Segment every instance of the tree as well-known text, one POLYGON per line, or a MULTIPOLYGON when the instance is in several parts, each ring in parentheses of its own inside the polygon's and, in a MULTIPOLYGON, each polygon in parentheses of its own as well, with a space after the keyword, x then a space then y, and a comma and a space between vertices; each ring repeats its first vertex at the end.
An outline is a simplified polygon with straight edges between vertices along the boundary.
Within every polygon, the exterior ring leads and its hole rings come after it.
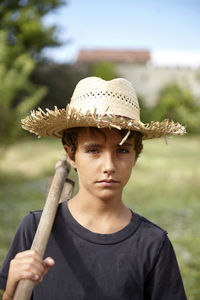
POLYGON ((118 77, 115 64, 111 62, 95 62, 97 63, 92 63, 89 67, 89 73, 91 73, 91 76, 96 76, 101 78, 105 80, 111 80, 117 77, 118 77))
POLYGON ((56 8, 65 3, 64 0, 3 0, 0 5, 0 30, 4 30, 6 33, 6 39, 7 43, 11 46, 9 50, 8 59, 7 63, 12 62, 12 60, 23 53, 27 53, 35 59, 41 58, 41 51, 44 47, 51 46, 57 46, 60 44, 58 40, 55 35, 55 26, 45 27, 42 22, 42 17, 52 10, 56 8))
POLYGON ((53 109, 55 105, 59 108, 64 108, 70 100, 75 87, 78 81, 88 76, 89 76, 87 67, 83 66, 67 64, 51 64, 47 65, 42 65, 36 68, 33 72, 31 76, 32 81, 36 84, 42 86, 46 87, 48 91, 47 93, 40 103, 40 108, 44 109, 48 107, 49 109, 53 109))
POLYGON ((40 103, 40 107, 43 109, 47 108, 53 109, 55 105, 59 108, 64 108, 69 102, 75 87, 78 81, 86 77, 91 76, 98 76, 106 80, 110 80, 114 78, 118 77, 115 70, 115 66, 111 63, 105 62, 107 63, 93 63, 91 64, 79 63, 71 65, 69 64, 59 64, 59 65, 52 63, 48 65, 42 65, 36 68, 30 77, 35 84, 47 87, 48 91, 46 95, 40 103))
POLYGON ((180 87, 176 84, 171 84, 166 86, 161 89, 160 94, 158 98, 158 103, 154 109, 153 114, 154 119, 160 121, 166 118, 172 119, 176 122, 180 122, 181 124, 186 125, 188 133, 200 133, 200 106, 198 102, 189 90, 185 90, 180 87))
POLYGON ((1 108, 0 115, 0 140, 4 142, 11 139, 18 137, 20 133, 20 119, 25 116, 27 112, 38 104, 48 91, 45 87, 38 86, 30 81, 30 76, 37 65, 43 58, 41 53, 44 47, 55 46, 59 45, 59 42, 55 36, 55 27, 45 27, 42 22, 42 17, 50 11, 58 7, 65 2, 62 0, 3 0, 0 4, 0 92, 1 96, 0 101, 1 108))
POLYGON ((34 61, 28 54, 24 54, 18 55, 12 63, 12 67, 9 68, 4 62, 7 58, 7 54, 9 49, 5 41, 5 33, 0 30, 0 96, 0 108, 1 106, 0 115, 0 142, 12 141, 17 138, 20 132, 20 119, 42 99, 46 93, 46 89, 42 87, 38 88, 29 80, 29 76, 33 69, 35 65, 34 61))

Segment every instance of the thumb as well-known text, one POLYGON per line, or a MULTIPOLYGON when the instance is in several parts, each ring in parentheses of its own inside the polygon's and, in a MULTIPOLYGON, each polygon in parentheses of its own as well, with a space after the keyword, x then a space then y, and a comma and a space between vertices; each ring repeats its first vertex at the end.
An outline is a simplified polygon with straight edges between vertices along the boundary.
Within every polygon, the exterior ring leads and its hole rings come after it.
POLYGON ((43 263, 44 267, 49 269, 51 267, 55 265, 55 261, 50 257, 47 257, 47 258, 43 260, 43 263))
POLYGON ((47 258, 43 260, 44 270, 43 274, 40 280, 40 283, 43 279, 43 278, 47 273, 51 267, 55 265, 55 261, 50 257, 47 257, 47 258))
POLYGON ((43 262, 44 270, 42 275, 39 281, 40 282, 44 281, 43 280, 43 278, 47 273, 51 267, 55 265, 55 261, 50 257, 47 257, 47 258, 43 260, 43 262))

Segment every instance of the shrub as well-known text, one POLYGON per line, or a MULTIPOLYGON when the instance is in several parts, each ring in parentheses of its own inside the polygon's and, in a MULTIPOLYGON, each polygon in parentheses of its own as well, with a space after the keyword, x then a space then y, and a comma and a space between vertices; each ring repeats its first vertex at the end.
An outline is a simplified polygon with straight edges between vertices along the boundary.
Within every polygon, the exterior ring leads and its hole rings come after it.
POLYGON ((174 120, 175 122, 179 122, 184 125, 186 125, 188 133, 200 133, 200 106, 197 100, 191 93, 189 90, 185 90, 180 87, 176 84, 171 84, 162 88, 159 95, 157 104, 153 110, 153 118, 158 121, 168 118, 174 120))

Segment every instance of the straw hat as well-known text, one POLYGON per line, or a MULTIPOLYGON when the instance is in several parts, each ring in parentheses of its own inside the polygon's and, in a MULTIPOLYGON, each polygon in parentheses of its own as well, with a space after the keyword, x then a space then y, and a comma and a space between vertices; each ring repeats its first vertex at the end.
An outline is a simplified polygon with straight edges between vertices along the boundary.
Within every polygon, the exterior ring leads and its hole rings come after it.
POLYGON ((31 112, 31 114, 21 121, 23 128, 39 136, 47 136, 61 138, 63 130, 75 127, 87 127, 110 128, 124 129, 137 131, 143 133, 143 139, 157 138, 162 136, 173 135, 182 135, 186 133, 185 127, 180 124, 173 121, 165 120, 161 122, 152 122, 149 124, 145 124, 140 121, 140 109, 135 90, 130 82, 125 79, 121 78, 114 79, 110 81, 106 81, 100 78, 94 77, 89 77, 80 81, 77 85, 72 96, 71 101, 65 108, 59 110, 56 106, 54 110, 46 109, 46 112, 40 109, 31 112))

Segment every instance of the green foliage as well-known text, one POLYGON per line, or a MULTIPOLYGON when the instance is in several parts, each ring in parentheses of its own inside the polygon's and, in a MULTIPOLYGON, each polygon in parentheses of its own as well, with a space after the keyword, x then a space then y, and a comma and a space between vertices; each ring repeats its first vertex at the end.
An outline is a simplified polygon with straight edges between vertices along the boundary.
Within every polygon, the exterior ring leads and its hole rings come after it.
POLYGON ((144 99, 144 98, 139 95, 138 94, 138 99, 140 107, 140 118, 143 123, 150 123, 153 119, 153 115, 154 109, 153 107, 149 107, 146 103, 144 99))
POLYGON ((111 80, 117 77, 118 77, 117 70, 116 72, 115 64, 111 62, 96 62, 98 63, 93 63, 91 66, 90 73, 92 74, 89 76, 96 76, 101 78, 105 80, 111 80))
POLYGON ((20 119, 24 117, 32 108, 36 107, 47 93, 47 88, 35 84, 30 80, 30 76, 38 63, 42 58, 42 49, 47 46, 55 46, 60 44, 55 36, 55 29, 53 26, 49 27, 45 27, 42 22, 42 17, 47 13, 63 4, 63 0, 12 0, 3 0, 0 4, 0 92, 1 96, 0 101, 1 108, 0 113, 0 141, 6 143, 14 140, 22 134, 20 126, 20 119))
POLYGON ((190 299, 199 299, 200 292, 200 288, 199 284, 200 280, 200 274, 199 270, 200 262, 200 239, 197 235, 189 234, 188 235, 178 239, 176 240, 177 247, 182 254, 181 263, 183 277, 187 278, 187 289, 193 297, 193 298, 190 299))
POLYGON ((0 6, 0 30, 4 30, 6 33, 6 38, 8 45, 13 46, 9 50, 8 56, 11 60, 22 53, 28 53, 35 58, 40 57, 40 52, 44 47, 49 46, 53 46, 60 45, 54 34, 56 28, 52 26, 48 27, 45 27, 42 22, 42 17, 50 11, 56 8, 65 3, 63 0, 20 0, 22 1, 14 0, 2 0, 0 6))
POLYGON ((52 64, 46 65, 44 64, 37 67, 31 75, 31 79, 34 83, 38 85, 45 86, 48 91, 46 95, 40 103, 40 107, 44 110, 47 106, 49 109, 53 109, 55 105, 59 108, 65 107, 67 103, 69 103, 71 97, 75 87, 78 81, 86 77, 91 76, 98 76, 107 80, 110 80, 119 76, 117 74, 115 71, 115 66, 110 63, 84 64, 85 65, 77 64, 73 65, 67 64, 52 64))
POLYGON ((33 69, 35 65, 34 61, 28 54, 24 54, 18 55, 12 63, 12 67, 10 69, 4 62, 4 58, 7 58, 7 52, 10 46, 8 46, 5 40, 5 33, 0 30, 0 95, 1 93, 0 102, 0 142, 12 141, 19 136, 21 131, 20 126, 20 119, 43 98, 46 92, 46 88, 38 88, 29 80, 29 76, 33 69))
POLYGON ((196 71, 196 77, 199 82, 200 82, 200 69, 199 67, 196 71))
POLYGON ((171 84, 162 88, 159 95, 157 104, 153 111, 153 116, 154 120, 160 121, 166 118, 171 119, 182 124, 187 126, 188 133, 200 133, 200 105, 192 94, 189 90, 185 90, 175 84, 171 84))
POLYGON ((42 65, 37 67, 34 71, 31 76, 31 80, 36 84, 40 86, 45 86, 48 91, 46 95, 40 103, 40 108, 44 109, 48 107, 49 109, 53 109, 55 105, 59 108, 64 108, 69 102, 75 87, 78 81, 88 76, 88 69, 83 67, 67 64, 58 65, 56 64, 51 64, 49 65, 42 65))

